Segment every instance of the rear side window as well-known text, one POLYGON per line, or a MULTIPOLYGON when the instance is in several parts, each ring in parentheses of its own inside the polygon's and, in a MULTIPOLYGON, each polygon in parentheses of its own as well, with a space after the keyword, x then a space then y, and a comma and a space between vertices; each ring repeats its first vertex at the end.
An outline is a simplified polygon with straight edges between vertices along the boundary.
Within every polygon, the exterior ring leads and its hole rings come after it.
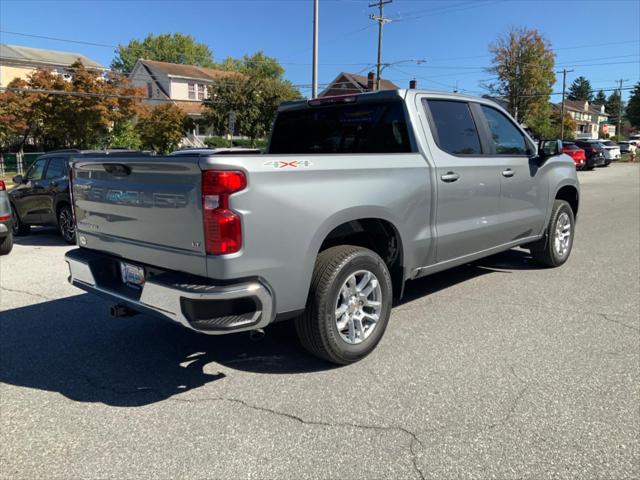
POLYGON ((488 125, 496 154, 501 155, 526 155, 527 149, 526 143, 523 135, 520 131, 504 114, 493 108, 484 105, 480 105, 488 125))
POLYGON ((425 104, 431 112, 435 130, 434 135, 439 148, 449 153, 459 155, 470 155, 482 153, 478 132, 469 107, 468 103, 459 101, 439 100, 424 100, 425 104))
POLYGON ((63 177, 66 175, 66 160, 63 158, 51 158, 49 161, 46 172, 46 179, 53 179, 63 177))
POLYGON ((412 151, 403 102, 399 101, 311 107, 306 109, 280 112, 276 118, 269 148, 270 154, 328 154, 351 153, 407 153, 412 151))

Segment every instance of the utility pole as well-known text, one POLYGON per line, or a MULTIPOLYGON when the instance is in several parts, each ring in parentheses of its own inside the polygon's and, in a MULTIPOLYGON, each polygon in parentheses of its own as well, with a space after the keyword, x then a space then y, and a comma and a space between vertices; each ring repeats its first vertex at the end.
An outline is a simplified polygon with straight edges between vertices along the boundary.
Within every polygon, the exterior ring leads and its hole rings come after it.
POLYGON ((318 27, 319 15, 318 17, 319 9, 319 0, 313 0, 313 48, 312 71, 312 98, 317 98, 318 82, 318 27))
POLYGON ((383 25, 391 21, 389 18, 384 17, 383 13, 384 5, 392 3, 392 0, 379 0, 375 3, 369 4, 369 8, 377 7, 379 10, 379 14, 380 15, 376 16, 371 13, 370 18, 378 23, 378 39, 377 62, 376 90, 380 90, 381 70, 381 59, 382 39, 382 35, 383 25))
POLYGON ((616 135, 619 139, 621 135, 621 131, 622 109, 622 84, 627 81, 629 80, 627 79, 620 79, 618 80, 619 84, 619 102, 618 123, 616 135))
POLYGON ((571 70, 563 69, 561 73, 563 74, 562 98, 561 107, 561 114, 560 118, 561 130, 561 140, 564 140, 564 125, 565 105, 566 83, 566 74, 575 70, 571 70))

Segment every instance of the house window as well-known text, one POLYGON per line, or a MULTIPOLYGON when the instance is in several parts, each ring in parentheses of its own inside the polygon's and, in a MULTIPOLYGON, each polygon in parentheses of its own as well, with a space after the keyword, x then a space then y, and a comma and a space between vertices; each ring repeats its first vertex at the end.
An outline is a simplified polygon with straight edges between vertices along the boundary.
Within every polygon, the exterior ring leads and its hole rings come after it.
POLYGON ((147 88, 147 94, 148 98, 152 98, 153 94, 153 87, 151 82, 149 82, 146 84, 147 88))
POLYGON ((196 99, 195 86, 195 84, 193 83, 189 83, 188 86, 188 98, 191 99, 196 99))
POLYGON ((198 100, 200 100, 204 99, 205 91, 205 85, 203 84, 198 84, 197 87, 198 91, 197 92, 198 95, 197 96, 198 100))

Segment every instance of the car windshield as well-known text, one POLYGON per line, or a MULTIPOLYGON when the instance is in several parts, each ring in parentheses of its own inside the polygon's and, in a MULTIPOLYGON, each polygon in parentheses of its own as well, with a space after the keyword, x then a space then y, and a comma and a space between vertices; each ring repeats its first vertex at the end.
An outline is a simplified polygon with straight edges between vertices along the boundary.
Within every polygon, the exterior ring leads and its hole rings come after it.
POLYGON ((616 144, 610 141, 607 141, 602 143, 606 146, 616 146, 616 144))
POLYGON ((564 145, 563 143, 564 148, 571 150, 577 150, 580 148, 577 145, 573 144, 569 144, 565 143, 564 145))

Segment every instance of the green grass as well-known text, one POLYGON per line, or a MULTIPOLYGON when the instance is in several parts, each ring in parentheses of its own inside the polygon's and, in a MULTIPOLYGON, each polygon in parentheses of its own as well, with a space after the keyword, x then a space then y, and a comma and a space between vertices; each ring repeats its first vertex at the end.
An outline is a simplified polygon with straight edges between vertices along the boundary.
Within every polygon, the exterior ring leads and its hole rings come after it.
MULTIPOLYGON (((633 161, 630 153, 623 153, 620 158, 619 162, 631 162, 633 161)), ((635 161, 638 161, 640 158, 640 150, 636 150, 635 155, 635 161)))

